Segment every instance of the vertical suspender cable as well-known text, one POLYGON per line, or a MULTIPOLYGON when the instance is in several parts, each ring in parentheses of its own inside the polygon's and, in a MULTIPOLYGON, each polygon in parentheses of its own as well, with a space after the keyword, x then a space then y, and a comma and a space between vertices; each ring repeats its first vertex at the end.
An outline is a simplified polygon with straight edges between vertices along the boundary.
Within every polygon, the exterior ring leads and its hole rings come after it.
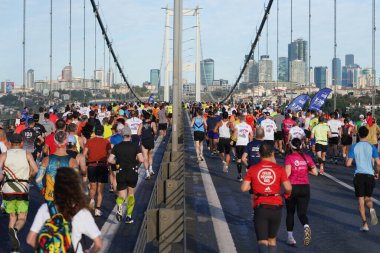
MULTIPOLYGON (((290 47, 292 47, 291 44, 293 41, 293 0, 291 0, 291 5, 290 9, 291 13, 290 18, 291 24, 290 29, 290 47)), ((289 79, 291 88, 293 88, 293 84, 292 69, 292 61, 291 59, 287 59, 290 61, 289 68, 289 79)), ((291 99, 293 99, 293 90, 291 90, 291 99)), ((293 54, 289 55, 292 56, 292 55, 293 54)))
POLYGON ((22 41, 23 49, 23 86, 23 107, 25 107, 26 103, 26 93, 25 80, 26 82, 25 73, 26 70, 25 65, 25 54, 26 32, 26 0, 24 0, 23 3, 23 43, 22 41))
POLYGON ((69 65, 71 73, 70 78, 70 103, 72 100, 72 91, 73 87, 72 78, 72 43, 72 0, 70 0, 69 13, 70 11, 69 18, 69 65))
MULTIPOLYGON (((96 18, 97 12, 96 13, 94 9, 94 16, 95 14, 94 21, 94 27, 95 25, 94 34, 94 88, 96 88, 97 78, 96 73, 97 75, 97 22, 96 18)), ((96 7, 97 9, 97 6, 96 7)))
POLYGON ((52 0, 50 2, 50 72, 49 89, 50 89, 49 96, 49 105, 52 99, 52 46, 53 48, 52 35, 53 31, 52 26, 52 18, 53 20, 52 14, 53 16, 52 9, 52 0))
POLYGON ((106 86, 106 42, 104 37, 104 33, 103 36, 103 43, 104 41, 103 48, 103 78, 102 82, 103 80, 102 88, 105 88, 106 86))
MULTIPOLYGON (((336 56, 337 50, 337 38, 336 34, 337 26, 337 13, 336 4, 336 0, 334 0, 334 59, 336 59, 337 55, 336 56)), ((337 90, 337 80, 335 80, 334 85, 334 111, 336 110, 336 106, 337 90)))
POLYGON ((276 61, 277 69, 276 74, 277 72, 276 84, 277 90, 278 92, 278 86, 279 70, 279 0, 277 0, 277 28, 276 33, 277 37, 276 42, 277 40, 276 47, 276 61))
POLYGON ((83 101, 85 104, 86 98, 86 89, 85 91, 86 83, 86 0, 83 0, 84 12, 83 11, 84 17, 84 22, 83 39, 83 101))
POLYGON ((372 24, 373 28, 372 29, 372 71, 373 75, 372 79, 372 83, 374 90, 372 97, 372 114, 375 115, 375 108, 377 88, 376 85, 376 66, 375 56, 376 50, 375 46, 376 38, 376 20, 375 11, 376 9, 375 0, 373 0, 372 5, 372 24))
POLYGON ((311 0, 309 0, 309 54, 308 71, 308 81, 309 91, 309 95, 311 92, 311 79, 310 81, 311 75, 311 0))

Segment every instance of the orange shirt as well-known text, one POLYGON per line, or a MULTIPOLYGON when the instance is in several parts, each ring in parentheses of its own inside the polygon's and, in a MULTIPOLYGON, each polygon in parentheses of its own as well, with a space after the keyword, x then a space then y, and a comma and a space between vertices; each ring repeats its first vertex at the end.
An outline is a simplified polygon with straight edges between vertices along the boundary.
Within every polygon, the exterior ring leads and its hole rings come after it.
POLYGON ((21 134, 21 132, 27 128, 26 125, 20 125, 16 127, 15 132, 17 134, 21 134))
POLYGON ((158 108, 153 109, 153 113, 152 111, 153 116, 157 119, 158 117, 158 112, 161 110, 158 108))
POLYGON ((85 147, 88 148, 88 162, 90 162, 103 161, 103 162, 107 161, 108 152, 111 148, 111 146, 110 142, 106 139, 99 137, 95 137, 88 140, 85 147))

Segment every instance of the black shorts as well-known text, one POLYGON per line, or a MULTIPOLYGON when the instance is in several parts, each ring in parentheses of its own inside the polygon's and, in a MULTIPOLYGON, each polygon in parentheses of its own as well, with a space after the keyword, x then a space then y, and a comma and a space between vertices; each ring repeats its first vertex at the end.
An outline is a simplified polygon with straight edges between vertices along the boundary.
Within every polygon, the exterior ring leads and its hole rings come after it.
POLYGON ((282 131, 278 131, 274 133, 274 137, 275 141, 279 141, 284 140, 284 135, 282 131))
POLYGON ((230 138, 220 138, 219 141, 218 145, 218 149, 219 153, 224 153, 229 154, 231 149, 231 147, 230 142, 231 142, 230 138))
POLYGON ((246 146, 236 146, 236 154, 238 159, 241 159, 244 152, 246 146))
POLYGON ((355 190, 355 196, 358 197, 371 197, 375 186, 376 184, 376 182, 373 175, 368 174, 356 174, 353 181, 355 190))
POLYGON ((194 141, 200 141, 200 142, 204 140, 205 136, 205 133, 201 131, 195 131, 194 134, 194 141))
POLYGON ((339 137, 331 137, 330 139, 329 137, 328 144, 333 145, 338 145, 339 143, 339 137))
POLYGON ((132 135, 131 138, 132 143, 133 143, 139 146, 140 144, 140 136, 138 135, 132 135))
POLYGON ((167 130, 167 123, 159 123, 158 125, 158 129, 160 130, 164 130, 162 131, 167 130))
POLYGON ((102 165, 104 164, 98 165, 94 164, 90 164, 89 163, 87 172, 88 176, 88 179, 90 183, 107 183, 108 181, 108 169, 107 165, 102 165))
POLYGON ((275 238, 277 235, 281 221, 281 214, 282 212, 281 207, 279 207, 275 209, 268 209, 261 207, 256 207, 255 210, 255 215, 254 224, 257 241, 266 240, 268 240, 268 238, 275 238))
POLYGON ((138 174, 139 176, 137 169, 121 169, 116 173, 117 191, 121 191, 127 189, 127 187, 135 188, 137 184, 138 180, 138 174))
POLYGON ((141 144, 145 149, 150 150, 154 149, 154 139, 150 140, 143 140, 142 139, 141 144))
POLYGON ((327 145, 323 145, 318 143, 316 144, 315 145, 315 151, 318 152, 326 152, 327 150, 327 145))
POLYGON ((351 136, 347 135, 343 135, 341 138, 341 143, 343 146, 347 146, 352 145, 353 140, 351 136))
POLYGON ((309 130, 304 129, 306 130, 304 130, 306 138, 309 139, 310 139, 311 135, 311 131, 309 130))

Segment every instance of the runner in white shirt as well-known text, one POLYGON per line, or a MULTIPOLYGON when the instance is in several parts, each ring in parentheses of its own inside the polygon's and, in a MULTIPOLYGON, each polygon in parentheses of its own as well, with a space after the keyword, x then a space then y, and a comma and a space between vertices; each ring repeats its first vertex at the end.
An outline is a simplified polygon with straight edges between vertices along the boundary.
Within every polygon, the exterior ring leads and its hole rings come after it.
POLYGON ((139 144, 140 142, 140 138, 138 135, 138 129, 142 121, 141 119, 137 117, 137 115, 136 111, 132 111, 131 114, 131 118, 129 119, 127 119, 126 124, 131 130, 132 134, 131 139, 133 143, 139 144))
POLYGON ((339 141, 340 137, 340 130, 343 124, 338 118, 338 115, 335 111, 334 113, 330 113, 330 115, 332 119, 328 121, 327 125, 330 127, 331 136, 328 141, 329 147, 328 149, 331 161, 335 160, 335 164, 337 164, 338 148, 339 141))
POLYGON ((241 182, 243 181, 241 172, 242 170, 242 163, 241 159, 244 152, 244 150, 247 144, 251 141, 253 136, 253 132, 251 126, 246 123, 246 117, 240 114, 239 119, 240 119, 240 123, 236 125, 234 133, 237 139, 236 144, 236 151, 238 160, 237 161, 237 165, 238 175, 237 179, 240 183, 241 182))
POLYGON ((260 125, 264 130, 265 134, 264 140, 265 142, 274 146, 274 134, 277 130, 277 128, 276 123, 270 118, 270 114, 271 113, 267 112, 265 114, 265 120, 262 121, 260 125))
POLYGON ((295 138, 297 138, 301 140, 302 142, 305 139, 306 135, 303 128, 299 127, 300 122, 297 118, 294 122, 294 126, 290 129, 289 133, 289 137, 288 143, 295 138))

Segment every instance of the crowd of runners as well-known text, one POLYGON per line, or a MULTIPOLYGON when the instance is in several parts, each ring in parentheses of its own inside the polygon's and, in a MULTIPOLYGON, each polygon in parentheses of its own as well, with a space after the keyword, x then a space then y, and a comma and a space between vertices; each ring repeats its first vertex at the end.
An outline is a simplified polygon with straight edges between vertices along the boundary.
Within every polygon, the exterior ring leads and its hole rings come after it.
POLYGON ((315 176, 322 175, 336 164, 340 163, 350 168, 355 160, 354 185, 362 224, 359 229, 365 232, 369 230, 366 214, 366 206, 369 210, 371 225, 376 225, 378 221, 371 197, 380 172, 380 163, 378 149, 378 142, 380 134, 380 129, 369 111, 366 115, 362 115, 355 121, 347 114, 342 114, 337 110, 330 113, 325 113, 321 111, 304 111, 296 112, 279 108, 273 105, 254 105, 246 103, 236 105, 209 103, 194 103, 188 105, 190 114, 192 118, 191 125, 193 129, 197 159, 200 163, 204 160, 203 141, 207 141, 207 147, 213 156, 219 156, 223 164, 222 172, 227 173, 235 166, 238 171, 237 181, 242 183, 241 188, 243 192, 249 191, 252 196, 254 226, 259 247, 258 252, 276 252, 276 237, 281 221, 282 196, 285 198, 286 212, 287 243, 293 246, 297 245, 293 233, 295 211, 304 229, 304 246, 310 245, 311 239, 311 230, 307 214, 310 197, 309 174, 315 176), (275 157, 280 158, 277 162, 275 157), (280 160, 283 165, 279 165, 280 160), (327 166, 328 161, 331 166, 327 166))
MULTIPOLYGON (((40 108, 38 112, 25 108, 16 121, 16 125, 0 131, 0 175, 2 199, 1 210, 9 215, 9 235, 13 252, 20 252, 19 232, 25 225, 29 204, 29 187, 34 184, 46 202, 38 210, 27 238, 27 243, 36 249, 48 249, 53 244, 59 248, 72 249, 76 252, 83 252, 80 241, 83 234, 94 241, 88 252, 98 252, 102 247, 101 234, 93 218, 102 216, 103 192, 107 190, 114 193, 117 207, 116 219, 128 224, 133 223, 133 211, 135 203, 134 190, 138 181, 138 171, 140 166, 145 169, 144 177, 147 181, 156 174, 153 168, 153 151, 157 137, 165 143, 167 129, 171 126, 172 105, 165 103, 116 103, 97 105, 68 105, 62 113, 53 108, 40 108), (109 181, 110 189, 103 189, 109 181), (54 231, 47 229, 54 226, 54 231)), ((190 113, 198 162, 205 162, 204 145, 208 148, 211 154, 220 157, 223 165, 221 169, 226 174, 236 166, 238 181, 243 192, 249 191, 252 196, 252 214, 260 252, 276 252, 276 237, 281 221, 282 197, 285 198, 288 245, 296 245, 293 233, 295 211, 304 229, 304 246, 311 243, 311 230, 307 214, 310 197, 309 175, 323 175, 329 171, 329 165, 341 163, 351 167, 355 161, 354 185, 362 223, 360 227, 361 232, 369 230, 366 214, 366 206, 370 214, 370 224, 377 225, 377 217, 371 198, 380 169, 380 162, 377 146, 380 129, 371 114, 362 115, 355 121, 348 115, 336 111, 328 114, 320 111, 308 111, 292 112, 270 105, 255 105, 244 103, 235 105, 210 103, 184 103, 184 108, 190 113), (277 162, 284 160, 283 166, 277 162)))
POLYGON ((108 190, 114 193, 117 207, 116 219, 120 222, 124 220, 127 225, 134 222, 132 215, 135 203, 134 190, 138 182, 140 165, 145 169, 145 181, 155 175, 153 168, 153 151, 157 138, 165 142, 167 129, 171 121, 172 105, 164 103, 116 103, 99 105, 68 105, 62 113, 54 108, 40 108, 38 114, 31 109, 25 108, 16 120, 16 125, 0 131, 0 159, 1 211, 9 215, 8 232, 13 252, 19 252, 20 248, 19 233, 26 223, 30 199, 29 187, 35 185, 46 202, 39 208, 27 238, 27 243, 40 252, 83 252, 80 241, 83 234, 95 242, 87 252, 98 252, 102 246, 101 234, 93 218, 103 216, 102 207, 104 191, 108 190), (111 183, 109 189, 104 189, 107 182, 111 183), (126 203, 126 211, 122 210, 126 203), (59 251, 51 251, 52 247, 59 251))

